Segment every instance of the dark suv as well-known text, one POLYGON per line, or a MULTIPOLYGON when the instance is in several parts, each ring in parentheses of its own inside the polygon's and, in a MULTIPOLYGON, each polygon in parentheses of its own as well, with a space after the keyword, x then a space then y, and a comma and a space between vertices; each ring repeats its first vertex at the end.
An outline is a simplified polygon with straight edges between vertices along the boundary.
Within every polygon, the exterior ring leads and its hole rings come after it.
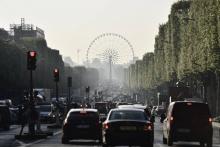
POLYGON ((63 128, 63 130, 62 143, 65 144, 69 142, 69 140, 76 139, 85 139, 100 140, 101 142, 101 124, 99 120, 99 115, 97 109, 86 109, 82 108, 80 109, 71 109, 68 113, 64 121, 63 128))
POLYGON ((169 105, 166 118, 165 119, 163 123, 163 142, 164 144, 168 144, 168 146, 172 146, 173 142, 178 141, 196 141, 200 142, 200 145, 203 146, 207 143, 207 147, 212 147, 212 140, 213 132, 211 115, 210 114, 208 104, 204 103, 187 101, 182 101, 180 102, 173 102, 169 105))

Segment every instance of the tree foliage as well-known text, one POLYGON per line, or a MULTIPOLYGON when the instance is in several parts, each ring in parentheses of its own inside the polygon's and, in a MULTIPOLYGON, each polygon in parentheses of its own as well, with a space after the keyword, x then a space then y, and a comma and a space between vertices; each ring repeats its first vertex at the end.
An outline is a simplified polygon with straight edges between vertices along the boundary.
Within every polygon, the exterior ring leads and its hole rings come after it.
MULTIPOLYGON (((154 53, 149 53, 145 54, 142 61, 143 65, 142 66, 138 66, 139 62, 137 62, 129 67, 129 71, 134 77, 137 75, 141 75, 144 82, 144 84, 142 84, 142 88, 147 89, 160 85, 164 83, 169 82, 177 78, 181 80, 190 75, 194 75, 194 77, 199 77, 202 73, 206 74, 208 70, 213 72, 220 71, 220 4, 220 0, 180 0, 172 5, 171 12, 167 23, 160 25, 158 34, 155 38, 154 53), (132 67, 140 67, 141 69, 138 70, 132 67), (142 74, 135 73, 140 70, 142 74)), ((138 82, 132 77, 132 82, 133 87, 138 87, 134 83, 138 82)))

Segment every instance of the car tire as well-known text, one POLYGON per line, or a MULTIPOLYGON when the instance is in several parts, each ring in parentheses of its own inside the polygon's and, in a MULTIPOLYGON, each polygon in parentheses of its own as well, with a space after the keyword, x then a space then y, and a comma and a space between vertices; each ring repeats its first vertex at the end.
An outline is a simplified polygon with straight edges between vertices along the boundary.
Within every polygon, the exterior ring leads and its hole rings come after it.
POLYGON ((200 147, 205 147, 205 143, 202 141, 200 141, 200 147))
POLYGON ((62 141, 61 139, 62 144, 68 144, 69 142, 69 140, 67 138, 63 137, 62 136, 62 141))
POLYGON ((163 134, 163 144, 167 144, 167 140, 164 136, 163 134))
POLYGON ((102 147, 109 147, 109 145, 107 144, 102 144, 102 147))
POLYGON ((172 146, 173 144, 173 140, 171 136, 170 135, 169 133, 167 140, 167 144, 168 146, 172 146))
POLYGON ((212 147, 212 139, 211 139, 207 141, 207 147, 212 147))
POLYGON ((153 143, 151 143, 147 146, 152 147, 154 146, 153 143))

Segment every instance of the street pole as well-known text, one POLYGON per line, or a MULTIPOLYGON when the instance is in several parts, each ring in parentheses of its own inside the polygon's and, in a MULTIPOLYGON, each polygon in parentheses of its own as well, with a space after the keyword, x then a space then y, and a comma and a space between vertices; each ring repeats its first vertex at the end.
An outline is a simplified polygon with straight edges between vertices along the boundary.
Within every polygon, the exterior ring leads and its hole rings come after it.
POLYGON ((158 99, 158 107, 160 104, 160 92, 157 93, 158 99))
POLYGON ((72 89, 70 89, 72 86, 72 77, 68 77, 67 80, 68 93, 68 97, 67 108, 68 106, 67 110, 69 111, 71 102, 72 102, 71 97, 71 91, 70 90, 72 89))
POLYGON ((35 125, 34 120, 30 119, 33 118, 30 116, 33 116, 34 109, 35 109, 34 105, 33 92, 33 72, 34 71, 30 70, 30 107, 29 122, 29 127, 28 125, 29 130, 29 134, 34 135, 35 133, 35 125))
POLYGON ((56 101, 58 102, 59 101, 58 96, 58 82, 56 80, 55 84, 56 82, 56 101))

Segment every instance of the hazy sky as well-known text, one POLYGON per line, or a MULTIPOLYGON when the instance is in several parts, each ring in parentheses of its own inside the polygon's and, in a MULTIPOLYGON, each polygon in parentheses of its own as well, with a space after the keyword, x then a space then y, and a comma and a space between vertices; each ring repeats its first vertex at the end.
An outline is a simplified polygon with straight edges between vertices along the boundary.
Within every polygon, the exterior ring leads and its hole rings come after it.
POLYGON ((116 33, 122 35, 130 41, 134 48, 135 55, 141 58, 147 52, 153 51, 154 47, 154 40, 155 36, 158 32, 158 25, 164 23, 168 20, 168 15, 170 12, 171 5, 178 0, 0 0, 0 28, 9 29, 9 24, 16 23, 20 23, 20 18, 25 18, 25 23, 31 23, 41 28, 45 31, 47 43, 51 48, 58 49, 63 56, 70 56, 75 61, 77 61, 77 50, 80 50, 80 59, 81 61, 85 60, 87 48, 92 40, 99 35, 105 33, 116 33))

